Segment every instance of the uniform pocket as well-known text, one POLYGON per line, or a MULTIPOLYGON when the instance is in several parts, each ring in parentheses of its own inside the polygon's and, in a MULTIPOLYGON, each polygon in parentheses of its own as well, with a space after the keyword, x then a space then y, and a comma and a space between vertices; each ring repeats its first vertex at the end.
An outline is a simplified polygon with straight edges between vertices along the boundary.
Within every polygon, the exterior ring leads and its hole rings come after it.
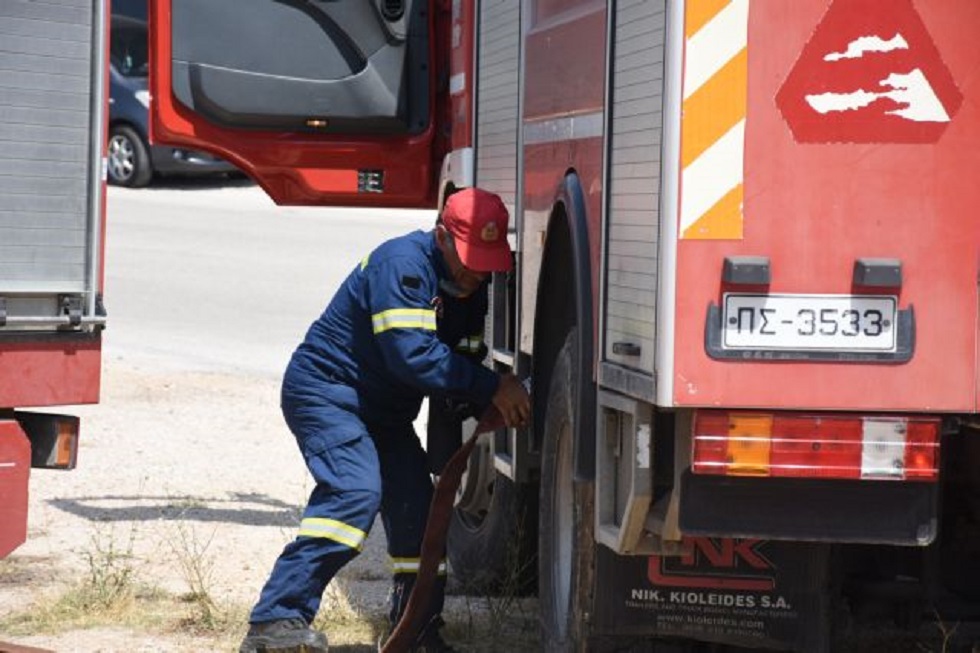
POLYGON ((380 467, 377 452, 371 437, 364 433, 341 439, 317 435, 308 438, 300 446, 308 469, 318 484, 326 485, 336 491, 367 491, 381 494, 380 467))
POLYGON ((380 491, 380 476, 377 452, 364 424, 357 415, 331 404, 283 403, 283 415, 296 440, 308 468, 318 484, 324 484, 337 491, 356 490, 380 491))
POLYGON ((364 434, 353 431, 344 430, 324 433, 308 433, 301 436, 297 436, 297 441, 304 458, 319 455, 334 448, 344 447, 360 438, 364 437, 364 434))
POLYGON ((355 414, 330 404, 317 405, 308 403, 283 403, 283 415, 304 456, 310 453, 317 453, 331 446, 342 444, 368 433, 364 424, 355 414))

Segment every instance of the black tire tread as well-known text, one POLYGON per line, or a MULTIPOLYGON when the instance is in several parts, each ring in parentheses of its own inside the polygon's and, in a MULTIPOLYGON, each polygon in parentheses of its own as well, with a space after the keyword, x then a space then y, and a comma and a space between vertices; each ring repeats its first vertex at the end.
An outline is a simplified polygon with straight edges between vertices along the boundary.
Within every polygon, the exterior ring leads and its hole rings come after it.
MULTIPOLYGON (((550 508, 554 503, 557 490, 559 442, 557 437, 563 430, 570 435, 574 429, 564 427, 574 421, 573 398, 576 342, 577 332, 573 329, 568 335, 555 363, 548 394, 542 451, 542 474, 539 525, 540 538, 539 543, 539 603, 541 612, 542 642, 546 651, 592 651, 592 630, 591 615, 595 580, 595 544, 593 535, 594 499, 594 486, 592 482, 576 481, 573 488, 574 500, 574 523, 575 539, 573 543, 570 597, 570 605, 567 615, 562 613, 552 592, 552 579, 559 571, 552 566, 553 558, 551 545, 555 525, 550 508)), ((565 463, 572 465, 569 455, 565 463)), ((572 448, 572 442, 563 445, 572 448)))

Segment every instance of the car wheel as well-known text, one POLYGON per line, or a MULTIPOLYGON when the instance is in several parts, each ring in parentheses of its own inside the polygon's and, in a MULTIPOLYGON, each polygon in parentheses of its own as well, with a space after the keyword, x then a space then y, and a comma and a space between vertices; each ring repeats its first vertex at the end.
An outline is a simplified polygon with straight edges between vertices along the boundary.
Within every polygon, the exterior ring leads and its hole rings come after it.
POLYGON ((114 184, 131 187, 142 187, 148 185, 153 173, 148 149, 136 131, 127 125, 117 125, 111 130, 107 148, 107 164, 109 181, 114 184))

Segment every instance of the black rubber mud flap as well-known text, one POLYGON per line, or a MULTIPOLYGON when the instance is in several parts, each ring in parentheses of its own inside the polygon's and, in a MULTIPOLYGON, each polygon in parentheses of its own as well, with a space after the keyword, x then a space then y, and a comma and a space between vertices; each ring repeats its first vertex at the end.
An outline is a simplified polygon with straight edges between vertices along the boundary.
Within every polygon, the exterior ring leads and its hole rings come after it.
POLYGON ((601 546, 596 559, 596 576, 604 581, 597 586, 596 611, 597 630, 627 636, 679 637, 756 649, 790 650, 811 653, 828 653, 831 649, 831 581, 829 572, 830 546, 818 544, 707 537, 685 539, 685 554, 677 557, 646 556, 622 557, 601 546))

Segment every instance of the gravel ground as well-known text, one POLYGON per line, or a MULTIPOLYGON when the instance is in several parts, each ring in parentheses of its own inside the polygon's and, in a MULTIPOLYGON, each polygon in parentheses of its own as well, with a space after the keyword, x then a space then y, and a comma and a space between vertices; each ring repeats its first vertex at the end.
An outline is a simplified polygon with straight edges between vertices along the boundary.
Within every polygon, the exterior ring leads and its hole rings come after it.
MULTIPOLYGON (((279 379, 289 353, 351 266, 383 239, 432 224, 432 214, 275 207, 259 189, 246 183, 166 182, 144 190, 109 188, 106 286, 111 321, 105 339, 102 399, 99 405, 56 409, 83 418, 78 468, 70 473, 32 470, 28 542, 0 564, 0 623, 26 611, 37 615, 91 571, 90 557, 113 546, 134 573, 134 582, 181 596, 191 589, 180 563, 190 557, 212 567, 207 592, 222 611, 234 614, 232 632, 205 639, 163 628, 102 627, 58 633, 0 631, 0 640, 59 651, 86 652, 237 650, 247 614, 283 545, 292 539, 312 483, 278 408, 279 379)), ((532 636, 535 605, 523 602, 506 624, 493 613, 501 607, 480 598, 455 596, 447 602, 447 622, 467 650, 536 651, 532 636), (489 628, 510 631, 503 639, 489 628)), ((342 571, 340 588, 332 592, 321 613, 350 613, 345 596, 356 613, 376 622, 384 617, 389 583, 383 529, 376 524, 362 554, 342 571)), ((367 651, 375 649, 373 635, 336 632, 343 624, 325 628, 340 651, 367 651)))
MULTIPOLYGON (((159 371, 128 360, 110 359, 105 364, 102 404, 73 410, 82 417, 83 429, 78 468, 70 473, 36 470, 32 474, 29 541, 0 565, 0 618, 46 602, 87 573, 94 539, 124 551, 131 545, 136 580, 178 595, 188 592, 188 581, 179 564, 188 550, 208 545, 200 559, 214 566, 209 592, 219 606, 250 607, 282 546, 293 537, 301 508, 312 484, 278 409, 278 382, 274 379, 213 373, 159 371)), ((61 651, 173 651, 234 650, 241 632, 217 641, 172 633, 150 634, 117 628, 2 638, 21 644, 61 651)), ((385 612, 388 582, 383 530, 377 523, 362 554, 342 572, 346 593, 359 613, 378 620, 385 612)), ((447 612, 455 630, 487 611, 480 598, 452 597, 447 612)), ((343 650, 372 650, 369 640, 343 650)), ((512 634, 519 639, 533 637, 528 632, 512 634)))

